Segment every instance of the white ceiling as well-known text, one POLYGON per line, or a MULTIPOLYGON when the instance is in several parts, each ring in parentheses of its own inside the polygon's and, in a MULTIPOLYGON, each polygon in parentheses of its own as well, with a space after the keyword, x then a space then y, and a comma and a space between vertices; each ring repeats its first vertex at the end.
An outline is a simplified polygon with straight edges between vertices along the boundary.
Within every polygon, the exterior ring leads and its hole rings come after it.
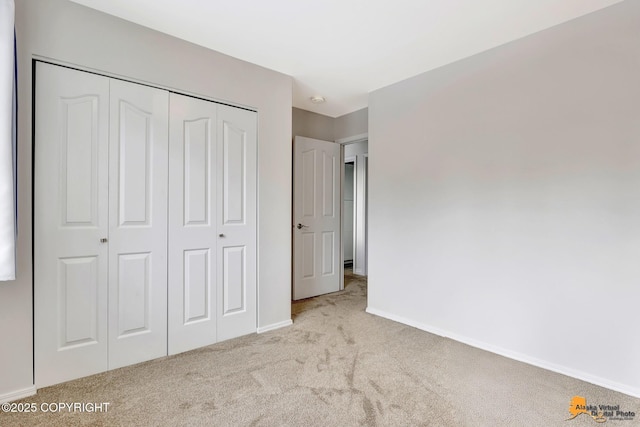
POLYGON ((620 0, 208 0, 71 0, 90 7, 258 65, 290 75, 294 78, 293 106, 335 117, 366 107, 369 92, 404 79, 472 55, 616 3, 620 0), (322 105, 311 104, 309 97, 322 94, 328 101, 322 105))

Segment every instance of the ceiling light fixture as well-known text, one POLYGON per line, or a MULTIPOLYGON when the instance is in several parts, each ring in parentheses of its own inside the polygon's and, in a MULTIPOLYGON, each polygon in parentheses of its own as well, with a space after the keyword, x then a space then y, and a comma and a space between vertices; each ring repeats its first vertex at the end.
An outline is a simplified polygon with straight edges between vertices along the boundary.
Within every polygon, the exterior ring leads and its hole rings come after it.
POLYGON ((310 98, 311 102, 315 104, 320 104, 326 102, 326 100, 324 97, 320 96, 313 96, 311 97, 310 98))

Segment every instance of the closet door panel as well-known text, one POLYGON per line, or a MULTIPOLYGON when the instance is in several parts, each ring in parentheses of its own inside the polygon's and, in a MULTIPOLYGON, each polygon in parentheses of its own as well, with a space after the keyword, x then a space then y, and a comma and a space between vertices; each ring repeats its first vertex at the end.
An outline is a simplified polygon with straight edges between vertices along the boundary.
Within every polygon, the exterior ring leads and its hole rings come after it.
POLYGON ((257 114, 253 112, 222 105, 218 105, 218 158, 217 183, 219 195, 218 200, 218 219, 217 230, 218 234, 217 255, 218 299, 217 297, 218 341, 256 332, 256 211, 257 114))
POLYGON ((107 78, 39 62, 36 66, 34 208, 34 305, 35 383, 38 388, 107 370, 107 245, 99 241, 108 234, 107 202, 109 83, 107 78))
POLYGON ((216 225, 216 167, 217 107, 214 103, 176 94, 170 94, 170 127, 169 168, 170 172, 169 191, 169 321, 168 342, 169 354, 174 354, 215 343, 216 339, 216 246, 217 242, 216 225))
POLYGON ((163 90, 117 80, 110 80, 110 102, 109 185, 110 189, 109 268, 109 368, 112 369, 167 355, 167 203, 168 169, 168 111, 169 93, 163 90))

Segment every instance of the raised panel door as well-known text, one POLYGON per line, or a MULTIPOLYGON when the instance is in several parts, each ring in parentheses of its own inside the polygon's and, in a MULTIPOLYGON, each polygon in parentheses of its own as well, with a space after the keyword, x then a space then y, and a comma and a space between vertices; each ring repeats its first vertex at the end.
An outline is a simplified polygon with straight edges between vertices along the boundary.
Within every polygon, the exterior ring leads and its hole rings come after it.
POLYGON ((217 196, 216 173, 217 104, 177 94, 170 94, 170 128, 169 167, 170 171, 169 192, 169 248, 168 271, 169 277, 168 344, 169 354, 174 354, 211 344, 216 342, 216 254, 217 241, 216 200, 217 196))
POLYGON ((340 146, 335 143, 296 136, 294 144, 294 272, 293 299, 298 300, 340 290, 341 231, 340 226, 340 146))
POLYGON ((217 336, 219 341, 255 332, 257 328, 256 309, 256 248, 257 208, 256 204, 257 178, 257 114, 254 112, 222 105, 218 105, 217 148, 218 157, 217 168, 218 207, 217 228, 218 239, 217 246, 217 336))
POLYGON ((168 116, 169 96, 167 91, 118 80, 110 80, 110 108, 109 179, 110 194, 109 207, 110 217, 109 240, 109 346, 108 357, 110 369, 128 365, 162 356, 167 354, 167 213, 168 169, 168 116))
POLYGON ((38 388, 107 370, 107 246, 100 241, 108 234, 107 206, 108 202, 108 148, 109 80, 103 77, 38 62, 36 67, 34 209, 34 309, 35 381, 38 388))

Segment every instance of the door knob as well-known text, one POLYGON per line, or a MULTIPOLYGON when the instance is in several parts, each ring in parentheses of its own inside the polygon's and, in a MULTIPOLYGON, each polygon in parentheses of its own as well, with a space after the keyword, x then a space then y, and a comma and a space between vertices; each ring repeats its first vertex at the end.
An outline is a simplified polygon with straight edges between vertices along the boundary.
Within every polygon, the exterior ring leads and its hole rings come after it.
POLYGON ((220 238, 224 238, 226 236, 222 233, 220 233, 219 236, 220 238))
POLYGON ((101 238, 100 241, 100 243, 107 243, 108 241, 108 239, 106 238, 101 238))
POLYGON ((309 227, 300 223, 298 223, 296 227, 297 227, 297 229, 307 228, 309 227))

